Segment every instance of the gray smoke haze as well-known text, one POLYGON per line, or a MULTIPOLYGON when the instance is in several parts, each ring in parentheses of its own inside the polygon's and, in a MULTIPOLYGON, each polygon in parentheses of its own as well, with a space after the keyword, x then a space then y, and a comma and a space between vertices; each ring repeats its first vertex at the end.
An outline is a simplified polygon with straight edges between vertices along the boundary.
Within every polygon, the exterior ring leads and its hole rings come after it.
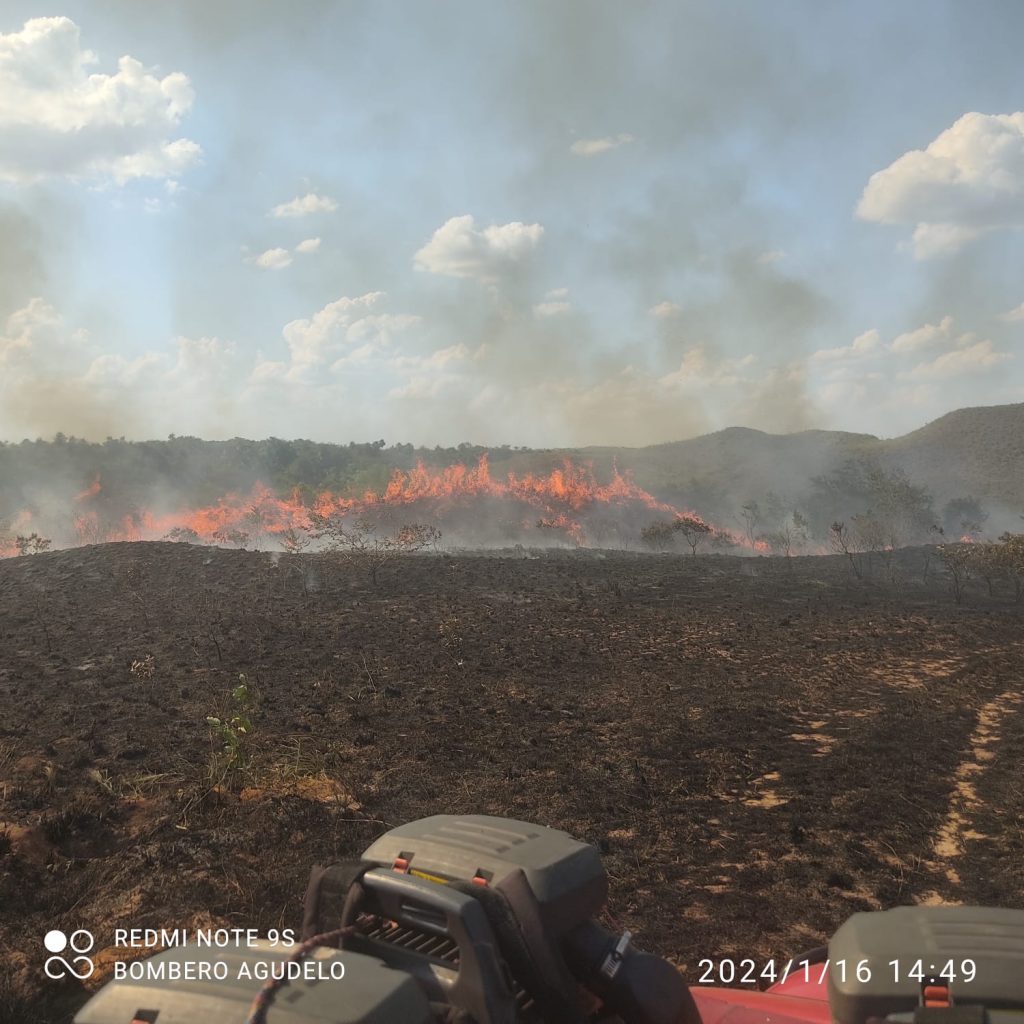
POLYGON ((37 294, 44 289, 46 278, 45 264, 42 253, 43 244, 42 231, 33 217, 12 204, 0 204, 0 265, 0 309, 9 312, 28 295, 37 294))
POLYGON ((88 72, 113 76, 124 53, 140 62, 146 85, 122 83, 139 130, 108 131, 125 111, 98 106, 89 125, 95 160, 62 149, 70 99, 55 86, 38 105, 38 123, 18 130, 66 174, 32 175, 23 151, 0 142, 0 359, 0 436, 263 436, 551 445, 649 445, 740 424, 774 432, 833 427, 895 436, 954 407, 1023 399, 1020 304, 1018 197, 999 198, 1000 221, 976 222, 980 192, 952 193, 928 208, 903 157, 950 133, 952 161, 974 159, 1004 138, 1008 162, 983 168, 998 183, 1016 158, 1017 59, 1005 28, 1022 23, 1018 5, 992 3, 987 20, 944 0, 928 16, 874 2, 849 10, 815 4, 593 3, 304 4, 292 11, 267 2, 139 8, 122 0, 97 8, 69 0, 61 26, 33 23, 35 36, 60 35, 65 49, 32 47, 30 0, 13 0, 0 32, 21 38, 21 57, 0 59, 12 95, 86 72, 58 64, 61 53, 95 53, 88 72), (315 201, 305 216, 275 216, 272 211, 304 197, 315 201), (896 340, 947 320, 917 345, 896 340))

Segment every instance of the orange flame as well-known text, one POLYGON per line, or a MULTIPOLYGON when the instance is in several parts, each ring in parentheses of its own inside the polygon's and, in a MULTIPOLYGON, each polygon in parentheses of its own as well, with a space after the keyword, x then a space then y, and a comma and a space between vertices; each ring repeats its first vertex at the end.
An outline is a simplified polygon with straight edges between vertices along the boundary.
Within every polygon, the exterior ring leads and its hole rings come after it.
MULTIPOLYGON (((436 470, 419 463, 410 471, 395 469, 382 493, 366 492, 360 497, 345 497, 324 491, 307 503, 297 491, 283 499, 259 482, 247 494, 229 493, 210 506, 165 513, 145 509, 110 517, 94 501, 101 493, 100 477, 74 498, 73 531, 76 544, 161 539, 172 533, 210 543, 232 543, 244 535, 263 537, 310 529, 316 516, 346 515, 376 517, 407 508, 410 516, 443 521, 472 522, 480 501, 502 501, 522 509, 518 517, 503 517, 521 534, 535 528, 560 534, 579 545, 586 544, 588 520, 595 525, 611 513, 620 523, 637 510, 661 512, 675 517, 685 513, 651 495, 615 467, 609 484, 597 484, 591 465, 577 466, 568 460, 546 475, 507 473, 504 479, 493 478, 486 453, 472 468, 461 463, 436 470)), ((751 547, 745 539, 723 530, 735 544, 751 547)), ((757 541, 754 550, 767 549, 762 541, 757 541)))
POLYGON ((101 484, 99 475, 97 475, 92 482, 86 489, 75 495, 74 500, 77 503, 88 499, 94 497, 100 493, 101 489, 101 484))

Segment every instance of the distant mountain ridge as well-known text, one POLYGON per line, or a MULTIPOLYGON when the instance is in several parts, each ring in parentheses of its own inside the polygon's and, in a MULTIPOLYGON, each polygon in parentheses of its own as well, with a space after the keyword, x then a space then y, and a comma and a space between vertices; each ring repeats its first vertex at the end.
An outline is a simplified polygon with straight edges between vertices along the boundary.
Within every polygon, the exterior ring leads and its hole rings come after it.
POLYGON ((904 467, 909 476, 916 477, 936 493, 973 493, 1024 510, 1024 403, 1009 405, 960 409, 947 414, 919 429, 896 439, 880 442, 885 458, 904 467))
POLYGON ((795 501, 815 477, 829 474, 851 459, 874 459, 890 470, 900 468, 914 484, 926 487, 939 503, 970 494, 985 502, 1024 512, 1024 403, 955 410, 906 435, 890 439, 841 431, 815 430, 779 435, 744 427, 732 427, 687 440, 633 449, 580 449, 576 454, 631 467, 638 483, 671 500, 698 505, 721 506, 720 497, 758 498, 771 491, 795 501))

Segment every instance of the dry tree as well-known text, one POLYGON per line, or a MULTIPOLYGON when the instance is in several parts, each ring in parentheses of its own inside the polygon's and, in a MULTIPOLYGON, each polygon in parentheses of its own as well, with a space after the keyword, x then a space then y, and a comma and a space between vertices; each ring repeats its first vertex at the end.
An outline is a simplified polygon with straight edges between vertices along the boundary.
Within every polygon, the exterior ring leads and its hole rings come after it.
POLYGON ((52 543, 51 539, 43 537, 35 532, 28 535, 18 535, 15 539, 14 543, 20 555, 35 554, 43 552, 49 549, 52 543))
POLYGON ((379 532, 377 525, 364 517, 351 521, 343 514, 333 513, 325 516, 316 515, 313 536, 324 542, 323 555, 339 557, 356 568, 369 574, 374 585, 378 583, 378 574, 381 567, 389 561, 430 548, 436 548, 442 532, 434 526, 423 524, 409 524, 401 526, 388 533, 379 532))
POLYGON ((962 601, 966 584, 971 578, 975 559, 969 544, 942 544, 938 549, 940 557, 946 568, 955 603, 959 605, 962 601))
POLYGON ((697 516, 689 513, 685 513, 678 516, 672 524, 672 529, 682 534, 691 551, 692 556, 696 556, 697 549, 701 542, 711 534, 713 528, 697 516))
POLYGON ((852 535, 850 530, 846 523, 841 521, 836 521, 831 524, 829 538, 830 547, 835 553, 844 555, 847 559, 853 572, 858 578, 862 578, 862 572, 856 556, 859 552, 857 538, 852 535))

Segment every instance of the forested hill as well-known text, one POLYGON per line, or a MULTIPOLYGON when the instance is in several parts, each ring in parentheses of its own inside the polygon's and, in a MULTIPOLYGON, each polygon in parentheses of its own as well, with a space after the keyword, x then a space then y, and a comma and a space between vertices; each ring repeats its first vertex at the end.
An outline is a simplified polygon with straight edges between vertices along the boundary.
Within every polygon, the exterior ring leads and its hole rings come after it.
POLYGON ((486 453, 494 477, 503 477, 508 471, 545 473, 565 460, 591 464, 598 481, 610 479, 614 466, 633 475, 637 483, 661 498, 717 518, 734 513, 740 503, 772 496, 789 505, 812 500, 817 482, 853 464, 879 464, 888 471, 901 471, 912 484, 929 492, 938 505, 969 494, 988 506, 1024 511, 1024 404, 957 410, 905 436, 885 441, 870 435, 828 431, 775 435, 745 428, 731 428, 689 440, 640 448, 526 449, 506 445, 487 448, 466 443, 453 448, 419 448, 407 443, 389 445, 384 442, 332 444, 282 439, 207 441, 189 436, 139 442, 114 439, 93 443, 58 435, 55 439, 0 444, 0 518, 45 495, 69 497, 100 478, 106 498, 128 505, 149 503, 155 493, 170 493, 193 504, 206 504, 231 491, 247 490, 257 480, 282 493, 298 489, 310 495, 325 489, 349 495, 384 489, 394 469, 411 470, 419 460, 432 467, 474 463, 486 453))

